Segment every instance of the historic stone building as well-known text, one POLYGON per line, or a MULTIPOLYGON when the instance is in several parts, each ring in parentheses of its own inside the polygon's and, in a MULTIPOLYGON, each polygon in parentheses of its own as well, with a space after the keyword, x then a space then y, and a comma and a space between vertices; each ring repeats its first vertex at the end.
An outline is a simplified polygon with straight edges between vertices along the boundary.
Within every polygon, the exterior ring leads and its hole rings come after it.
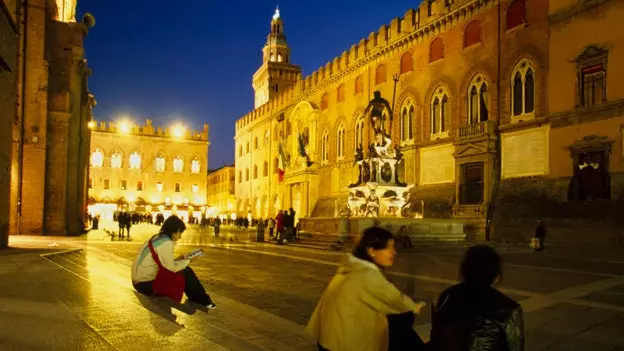
POLYGON ((624 207, 624 37, 621 30, 621 19, 624 14, 624 2, 615 0, 550 0, 548 21, 550 34, 549 57, 544 63, 547 67, 548 88, 543 95, 548 106, 548 114, 537 114, 535 120, 501 127, 502 138, 503 176, 494 212, 495 233, 503 233, 511 239, 526 238, 531 232, 536 218, 544 218, 549 230, 549 241, 563 243, 610 245, 623 243, 624 207), (525 131, 519 129, 520 124, 527 127, 525 131))
POLYGON ((0 4, 0 88, 0 96, 0 189, 4 189, 0 198, 0 248, 6 247, 8 243, 10 206, 9 199, 10 177, 12 145, 12 131, 15 118, 17 99, 16 91, 18 35, 18 2, 14 0, 2 0, 0 4))
MULTIPOLYGON (((85 15, 80 23, 76 22, 75 15, 76 1, 30 0, 21 2, 9 1, 4 3, 13 7, 17 6, 16 19, 18 36, 16 69, 13 73, 17 83, 15 89, 7 90, 16 92, 17 100, 9 114, 14 116, 10 128, 2 128, 2 133, 12 132, 10 203, 10 234, 22 234, 76 235, 84 231, 84 214, 86 207, 86 177, 90 135, 87 124, 91 116, 91 109, 95 102, 88 90, 87 81, 90 74, 83 47, 83 41, 94 21, 92 15, 85 15)), ((12 37, 3 37, 2 45, 10 45, 12 37)), ((8 139, 1 137, 3 143, 8 139)))
POLYGON ((168 214, 175 213, 187 220, 192 216, 199 217, 201 212, 205 210, 206 201, 208 152, 208 124, 200 131, 191 131, 179 123, 165 128, 152 125, 152 121, 147 119, 144 125, 139 125, 128 120, 122 120, 115 122, 93 121, 91 125, 92 133, 89 174, 89 211, 93 214, 99 214, 103 219, 112 220, 114 212, 119 210, 168 214))
MULTIPOLYGON (((296 82, 274 91, 274 96, 236 122, 236 193, 239 213, 251 212, 256 217, 274 215, 277 209, 292 207, 303 217, 333 217, 345 204, 348 185, 356 180, 354 161, 356 145, 368 145, 371 139, 371 127, 363 117, 363 111, 376 90, 393 104, 392 136, 394 145, 401 145, 405 160, 403 172, 406 183, 415 184, 412 199, 425 202, 425 218, 453 216, 486 219, 499 174, 498 130, 508 126, 518 131, 534 127, 532 122, 547 115, 549 102, 545 93, 548 86, 548 2, 539 0, 432 0, 423 2, 418 9, 412 9, 371 34, 307 77, 296 76, 296 82), (288 160, 283 181, 279 181, 277 171, 280 144, 288 160), (309 168, 304 157, 300 157, 300 135, 305 150, 313 163, 309 168), (396 99, 392 101, 395 87, 396 99)), ((276 62, 276 68, 266 78, 287 76, 296 70, 289 62, 283 70, 276 62)), ((276 15, 271 24, 272 31, 277 26, 285 33, 282 20, 276 15)), ((271 53, 264 49, 264 66, 271 62, 271 53)), ((510 174, 518 173, 517 165, 509 163, 510 174)), ((254 78, 254 87, 261 86, 254 78)), ((265 48, 270 46, 271 36, 265 48)))
POLYGON ((209 171, 207 189, 207 200, 209 215, 212 216, 220 216, 235 219, 236 210, 235 207, 236 202, 235 197, 235 167, 232 165, 228 165, 212 171, 209 171))

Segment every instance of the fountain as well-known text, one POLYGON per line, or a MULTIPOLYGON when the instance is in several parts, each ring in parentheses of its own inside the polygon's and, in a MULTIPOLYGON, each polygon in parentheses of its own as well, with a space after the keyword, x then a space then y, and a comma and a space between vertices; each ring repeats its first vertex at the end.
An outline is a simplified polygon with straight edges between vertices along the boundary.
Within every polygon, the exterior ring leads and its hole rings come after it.
POLYGON ((393 147, 391 135, 393 115, 391 106, 381 95, 380 91, 374 91, 374 97, 369 103, 364 113, 369 121, 374 138, 373 142, 368 146, 368 153, 365 158, 363 148, 361 144, 357 147, 355 159, 355 163, 358 167, 359 173, 357 181, 349 186, 349 194, 346 208, 338 213, 343 217, 385 217, 422 218, 422 210, 425 205, 421 202, 420 211, 414 211, 409 196, 412 187, 402 181, 399 176, 398 168, 404 162, 400 146, 393 147))

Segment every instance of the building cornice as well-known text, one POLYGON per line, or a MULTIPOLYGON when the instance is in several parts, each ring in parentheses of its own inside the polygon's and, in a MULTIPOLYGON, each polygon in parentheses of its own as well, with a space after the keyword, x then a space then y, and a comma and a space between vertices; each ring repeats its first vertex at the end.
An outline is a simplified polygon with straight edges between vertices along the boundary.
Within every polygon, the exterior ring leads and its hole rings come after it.
POLYGON ((576 4, 568 6, 557 11, 552 14, 548 17, 549 24, 554 25, 564 21, 568 20, 577 15, 584 12, 594 8, 611 0, 579 0, 576 4))

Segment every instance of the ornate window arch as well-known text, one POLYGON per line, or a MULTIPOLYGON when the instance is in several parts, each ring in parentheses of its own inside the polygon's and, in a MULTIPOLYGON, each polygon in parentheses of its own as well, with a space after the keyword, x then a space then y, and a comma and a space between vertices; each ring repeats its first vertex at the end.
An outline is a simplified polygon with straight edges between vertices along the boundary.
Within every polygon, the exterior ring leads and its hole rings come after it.
POLYGON ((191 172, 196 174, 200 173, 201 168, 201 164, 199 159, 196 156, 191 162, 191 172))
POLYGON ((445 54, 445 47, 444 40, 439 37, 434 39, 431 43, 430 48, 430 63, 444 58, 445 54))
POLYGON ((478 73, 473 79, 468 90, 468 124, 474 124, 487 121, 489 117, 489 106, 490 102, 487 82, 484 76, 478 73))
POLYGON ((435 136, 445 136, 448 132, 450 125, 450 95, 445 87, 439 87, 435 89, 431 102, 431 134, 435 136))
POLYGON ((364 139, 364 120, 363 116, 361 116, 356 119, 355 128, 355 139, 354 137, 355 145, 355 149, 356 149, 361 146, 363 147, 364 139))
POLYGON ((321 142, 321 159, 324 164, 328 163, 329 149, 329 134, 327 130, 328 129, 325 129, 322 135, 321 142))
POLYGON ((90 159, 90 163, 91 167, 96 167, 98 168, 103 166, 104 154, 102 150, 98 148, 94 150, 91 154, 90 159))
POLYGON ((166 160, 163 154, 161 153, 159 153, 155 159, 155 171, 158 172, 164 172, 166 168, 166 160))
POLYGON ((138 152, 134 151, 136 152, 131 153, 129 157, 129 165, 130 169, 134 169, 136 170, 141 169, 141 160, 142 160, 141 156, 138 152))
POLYGON ((338 159, 344 158, 345 152, 345 128, 343 123, 340 123, 340 124, 337 130, 336 147, 336 154, 338 159))
POLYGON ((184 161, 182 157, 181 156, 177 156, 173 159, 172 164, 173 168, 173 172, 178 173, 179 173, 183 172, 184 168, 184 161))
POLYGON ((400 67, 400 73, 402 74, 407 73, 413 71, 413 57, 411 53, 410 52, 406 52, 401 58, 400 67))
POLYGON ((516 66, 513 71, 511 78, 512 92, 511 96, 512 116, 519 116, 534 113, 535 105, 535 69, 532 63, 526 59, 522 59, 516 66))
POLYGON ((122 156, 120 152, 118 151, 113 151, 113 153, 111 155, 111 161, 110 159, 111 168, 121 168, 122 166, 123 161, 122 160, 122 156))
POLYGON ((401 141, 408 141, 414 139, 413 131, 415 108, 414 104, 410 98, 406 99, 401 108, 400 113, 401 141))
POLYGON ((469 46, 475 45, 482 42, 481 23, 479 20, 473 20, 465 27, 464 32, 464 48, 471 47, 469 46))

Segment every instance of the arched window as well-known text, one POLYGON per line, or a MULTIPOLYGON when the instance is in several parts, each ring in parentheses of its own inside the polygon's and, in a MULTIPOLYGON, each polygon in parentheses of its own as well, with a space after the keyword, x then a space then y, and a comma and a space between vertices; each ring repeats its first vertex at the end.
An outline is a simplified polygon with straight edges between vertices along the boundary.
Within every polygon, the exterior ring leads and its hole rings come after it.
POLYGON ((243 180, 242 175, 242 171, 239 170, 238 175, 238 182, 241 183, 242 183, 242 178, 243 180))
POLYGON ((258 149, 259 148, 259 144, 258 137, 255 137, 254 140, 254 149, 258 149))
POLYGON ((245 170, 245 181, 249 181, 249 170, 247 167, 245 170))
POLYGON ((191 163, 191 172, 196 174, 200 173, 200 163, 199 159, 195 158, 194 158, 191 163))
POLYGON ((477 75, 473 80, 469 87, 468 96, 469 96, 468 103, 468 123, 473 124, 483 122, 488 120, 488 114, 489 100, 488 87, 485 78, 481 75, 477 75))
POLYGON ((386 82, 386 70, 385 65, 381 64, 377 67, 375 74, 375 84, 378 85, 386 82))
POLYGON ((129 157, 129 163, 130 169, 141 169, 141 157, 139 153, 137 152, 133 152, 129 157))
POLYGON ((510 29, 526 24, 526 6, 527 0, 515 0, 509 4, 506 15, 506 29, 510 29))
POLYGON ((173 163, 173 171, 177 173, 183 172, 184 166, 184 162, 181 156, 176 156, 172 163, 173 163))
POLYGON ((466 48, 479 43, 482 41, 481 34, 481 24, 479 20, 474 20, 468 24, 465 28, 464 37, 464 48, 466 48))
POLYGON ((336 144, 337 150, 337 156, 338 158, 342 158, 344 157, 345 147, 345 129, 343 124, 340 124, 337 131, 337 146, 336 144))
POLYGON ((413 57, 411 53, 407 52, 402 56, 401 60, 400 69, 400 73, 402 74, 410 72, 413 70, 413 57))
POLYGON ((450 126, 450 108, 449 93, 443 88, 441 87, 436 89, 434 94, 432 98, 431 111, 431 134, 436 135, 447 132, 450 126))
POLYGON ((321 101, 320 106, 321 110, 324 110, 328 108, 329 102, 329 98, 327 93, 324 93, 321 98, 321 101))
POLYGON ((269 171, 268 170, 268 163, 266 160, 263 165, 263 177, 269 176, 268 175, 269 171))
POLYGON ((345 98, 344 85, 341 84, 337 89, 337 102, 343 102, 345 98))
POLYGON ((243 147, 241 144, 239 147, 239 157, 242 157, 243 153, 243 147))
POLYGON ((275 61, 275 57, 274 53, 270 53, 270 61, 273 62, 275 61))
POLYGON ((257 179, 258 177, 258 170, 257 165, 254 165, 253 170, 253 179, 257 179))
POLYGON ((355 128, 355 147, 356 149, 361 146, 363 147, 364 139, 364 119, 363 117, 359 117, 356 121, 355 128))
POLYGON ((278 62, 282 62, 283 60, 283 56, 280 52, 279 54, 278 52, 277 59, 278 62))
POLYGON ((328 162, 329 148, 329 137, 328 132, 329 131, 325 130, 321 139, 321 159, 323 163, 327 163, 328 162))
POLYGON ((103 152, 99 149, 97 149, 92 152, 90 159, 90 163, 92 167, 102 167, 103 165, 103 161, 104 157, 103 152))
POLYGON ((431 44, 430 47, 430 62, 433 62, 441 59, 444 58, 445 52, 445 45, 443 39, 438 37, 438 38, 434 39, 431 44))
POLYGON ((122 157, 120 153, 116 151, 111 155, 111 167, 114 168, 121 168, 122 166, 122 157))
POLYGON ((250 144, 248 141, 246 144, 246 153, 249 153, 250 151, 250 144))
POLYGON ((415 107, 411 100, 412 99, 407 99, 401 108, 400 123, 401 121, 401 140, 404 141, 413 140, 413 128, 415 107))
POLYGON ((355 78, 354 87, 355 94, 359 94, 363 92, 364 88, 363 80, 361 75, 355 78))
POLYGON ((158 155, 155 160, 155 171, 158 172, 164 172, 166 167, 166 161, 164 156, 162 155, 158 155))
POLYGON ((535 90, 535 80, 534 73, 535 71, 532 64, 527 59, 522 59, 515 68, 512 75, 512 112, 513 116, 519 116, 525 114, 529 114, 534 112, 535 90))

